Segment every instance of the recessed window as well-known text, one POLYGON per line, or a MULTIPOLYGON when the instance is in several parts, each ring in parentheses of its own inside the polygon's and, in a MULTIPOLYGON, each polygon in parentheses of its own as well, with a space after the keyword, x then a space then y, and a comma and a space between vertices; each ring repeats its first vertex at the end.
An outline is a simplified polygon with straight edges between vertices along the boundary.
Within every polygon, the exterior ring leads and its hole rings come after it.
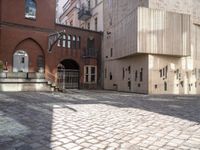
POLYGON ((68 35, 68 39, 67 46, 69 48, 71 48, 71 35, 68 35))
POLYGON ((66 47, 66 35, 63 35, 62 46, 65 47, 66 47))
POLYGON ((162 69, 160 69, 159 73, 160 71, 160 77, 162 77, 162 69))
POLYGON ((76 36, 73 36, 72 43, 72 48, 76 49, 76 36))
POLYGON ((140 75, 140 82, 144 81, 143 80, 143 68, 141 68, 140 75))
POLYGON ((81 46, 81 39, 79 35, 77 38, 77 48, 79 48, 80 50, 81 46))
POLYGON ((85 83, 96 83, 97 79, 97 74, 96 76, 97 72, 96 66, 85 66, 84 69, 84 79, 85 83))
POLYGON ((137 71, 135 71, 135 81, 137 81, 137 75, 138 75, 137 71))
POLYGON ((123 68, 122 78, 124 81, 125 77, 125 69, 123 68))
POLYGON ((129 66, 128 69, 129 74, 131 74, 131 66, 129 66))
POLYGON ((164 82, 164 90, 167 91, 167 82, 164 82))
POLYGON ((113 78, 111 71, 110 74, 110 80, 114 79, 113 78))
POLYGON ((35 0, 25 0, 25 18, 34 19, 36 19, 36 4, 35 0))
POLYGON ((130 91, 131 89, 131 81, 128 81, 128 87, 130 91))

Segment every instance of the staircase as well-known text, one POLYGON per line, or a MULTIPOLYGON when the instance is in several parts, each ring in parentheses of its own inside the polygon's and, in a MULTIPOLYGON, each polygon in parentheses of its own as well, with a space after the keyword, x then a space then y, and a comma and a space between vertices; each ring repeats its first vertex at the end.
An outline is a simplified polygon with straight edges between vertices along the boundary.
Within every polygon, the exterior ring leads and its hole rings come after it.
POLYGON ((22 72, 12 73, 8 73, 2 72, 4 73, 0 73, 0 91, 9 92, 26 91, 43 91, 47 92, 54 91, 55 89, 55 87, 45 79, 45 77, 44 73, 26 73, 22 72))

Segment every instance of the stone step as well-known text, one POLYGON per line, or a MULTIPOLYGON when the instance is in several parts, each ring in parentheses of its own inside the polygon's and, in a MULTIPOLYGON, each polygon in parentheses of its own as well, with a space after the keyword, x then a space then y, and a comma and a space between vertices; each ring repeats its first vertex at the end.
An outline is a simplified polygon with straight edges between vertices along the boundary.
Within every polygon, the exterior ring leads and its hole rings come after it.
POLYGON ((0 78, 0 83, 46 83, 48 82, 44 79, 10 79, 6 78, 4 79, 0 78))
POLYGON ((0 79, 0 91, 10 92, 25 91, 53 91, 56 89, 54 88, 50 85, 48 83, 45 79, 0 79))

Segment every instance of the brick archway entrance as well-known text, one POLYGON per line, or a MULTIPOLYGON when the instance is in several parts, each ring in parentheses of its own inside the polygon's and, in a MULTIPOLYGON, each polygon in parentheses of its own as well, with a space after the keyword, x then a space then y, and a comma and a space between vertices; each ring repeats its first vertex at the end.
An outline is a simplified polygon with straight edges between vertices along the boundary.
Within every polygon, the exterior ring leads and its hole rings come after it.
POLYGON ((60 89, 64 90, 67 89, 79 89, 80 79, 80 69, 79 64, 75 61, 70 59, 66 59, 62 61, 61 61, 59 65, 58 66, 57 71, 58 69, 58 80, 60 89))

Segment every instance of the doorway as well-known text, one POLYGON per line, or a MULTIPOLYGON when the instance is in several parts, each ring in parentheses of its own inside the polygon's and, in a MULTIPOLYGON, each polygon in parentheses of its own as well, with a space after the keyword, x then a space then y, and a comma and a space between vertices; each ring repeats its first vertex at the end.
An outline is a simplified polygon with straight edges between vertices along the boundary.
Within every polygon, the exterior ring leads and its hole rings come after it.
POLYGON ((66 59, 66 60, 61 61, 59 65, 58 66, 57 71, 58 69, 58 79, 59 87, 64 90, 65 89, 77 89, 79 88, 80 74, 79 76, 80 71, 78 63, 75 61, 70 59, 66 59))
POLYGON ((29 63, 28 65, 29 59, 28 55, 25 51, 21 50, 18 50, 20 51, 16 51, 13 56, 13 72, 28 72, 29 68, 28 69, 29 63))

